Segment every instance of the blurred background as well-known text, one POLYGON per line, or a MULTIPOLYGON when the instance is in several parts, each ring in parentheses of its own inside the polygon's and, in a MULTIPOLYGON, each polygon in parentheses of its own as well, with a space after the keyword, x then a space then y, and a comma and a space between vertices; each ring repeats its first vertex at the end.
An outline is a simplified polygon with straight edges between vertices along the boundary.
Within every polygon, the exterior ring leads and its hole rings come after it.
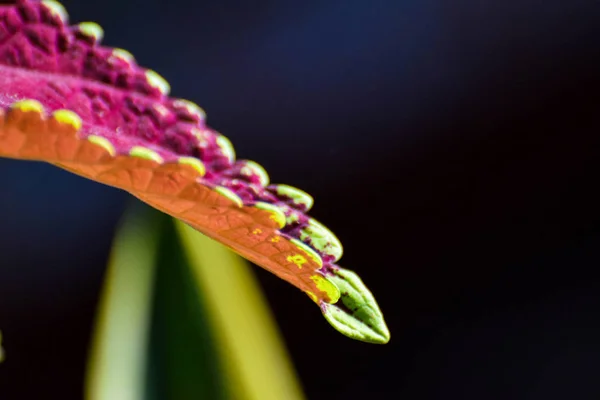
MULTIPOLYGON (((231 138, 239 157, 256 160, 268 169, 273 182, 283 182, 305 189, 317 199, 312 215, 330 227, 345 244, 342 266, 357 271, 377 297, 393 335, 390 344, 381 347, 349 340, 333 330, 303 293, 259 268, 255 268, 309 399, 401 398, 406 399, 599 399, 600 344, 600 192, 596 188, 600 163, 600 5, 594 0, 509 1, 451 0, 209 2, 194 0, 105 0, 100 2, 64 1, 73 22, 94 20, 105 28, 104 44, 129 49, 141 65, 155 69, 171 83, 173 95, 195 101, 207 110, 209 124, 231 138), (317 348, 329 361, 316 362, 317 348)), ((1 399, 81 398, 85 365, 96 304, 115 228, 130 196, 43 164, 0 160, 0 324, 7 349, 7 363, 0 366, 1 399)))

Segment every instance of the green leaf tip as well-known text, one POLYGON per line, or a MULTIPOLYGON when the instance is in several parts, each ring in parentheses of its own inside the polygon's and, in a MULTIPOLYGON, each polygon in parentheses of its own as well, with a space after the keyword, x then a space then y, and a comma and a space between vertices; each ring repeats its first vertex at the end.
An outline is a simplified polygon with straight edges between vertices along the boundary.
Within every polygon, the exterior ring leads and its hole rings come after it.
POLYGON ((333 271, 334 275, 328 275, 328 279, 338 287, 341 293, 340 301, 335 304, 322 303, 321 306, 324 317, 339 332, 353 339, 376 344, 384 344, 390 341, 390 332, 384 320, 383 315, 374 297, 356 273, 340 268, 333 271))

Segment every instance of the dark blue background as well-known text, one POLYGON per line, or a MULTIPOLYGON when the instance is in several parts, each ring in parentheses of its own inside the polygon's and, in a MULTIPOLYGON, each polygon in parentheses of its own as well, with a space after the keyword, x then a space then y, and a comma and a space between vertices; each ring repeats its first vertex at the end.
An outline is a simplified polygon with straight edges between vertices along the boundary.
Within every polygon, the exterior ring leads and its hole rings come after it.
MULTIPOLYGON (((96 20, 106 29, 105 44, 129 49, 141 64, 154 68, 171 82, 173 95, 194 100, 207 110, 209 124, 230 137, 240 157, 253 159, 265 165, 274 182, 287 182, 311 192, 317 198, 313 214, 336 232, 347 248, 341 265, 356 270, 376 294, 393 334, 391 343, 381 347, 347 340, 329 327, 305 296, 262 270, 257 269, 310 399, 400 398, 405 399, 599 399, 600 385, 597 374, 600 357, 600 201, 598 182, 600 131, 600 6, 593 0, 502 1, 451 0, 207 2, 186 0, 152 1, 103 0, 97 2, 65 1, 73 22, 96 20), (315 343, 338 365, 327 371, 314 364, 315 343)), ((97 295, 114 228, 128 198, 125 194, 42 164, 0 160, 0 323, 15 358, 0 368, 0 397, 80 399, 87 347, 97 295)))

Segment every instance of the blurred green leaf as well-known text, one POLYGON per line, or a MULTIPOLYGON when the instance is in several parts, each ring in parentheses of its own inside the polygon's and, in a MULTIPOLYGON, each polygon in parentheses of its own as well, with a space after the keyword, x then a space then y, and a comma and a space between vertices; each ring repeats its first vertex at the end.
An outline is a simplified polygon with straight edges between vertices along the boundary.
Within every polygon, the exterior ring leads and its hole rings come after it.
POLYGON ((140 400, 237 399, 241 400, 302 399, 302 393, 268 307, 246 262, 232 252, 189 227, 137 202, 127 214, 116 237, 101 299, 89 364, 86 389, 87 398, 93 400, 140 400))
POLYGON ((115 238, 99 306, 86 379, 86 397, 90 400, 144 400, 144 387, 146 375, 148 334, 150 323, 152 301, 152 290, 154 279, 157 251, 161 226, 167 219, 149 207, 137 203, 129 209, 115 238))
POLYGON ((176 225, 193 269, 195 280, 209 307, 209 315, 229 379, 228 386, 234 399, 245 400, 293 400, 302 399, 303 395, 268 306, 247 262, 222 245, 203 235, 178 220, 176 225))
POLYGON ((220 360, 219 349, 210 325, 205 301, 198 288, 192 275, 188 259, 184 253, 172 219, 169 218, 162 231, 158 254, 153 318, 149 351, 150 355, 147 385, 147 399, 167 400, 207 399, 216 400, 229 398, 226 386, 226 376, 220 360))

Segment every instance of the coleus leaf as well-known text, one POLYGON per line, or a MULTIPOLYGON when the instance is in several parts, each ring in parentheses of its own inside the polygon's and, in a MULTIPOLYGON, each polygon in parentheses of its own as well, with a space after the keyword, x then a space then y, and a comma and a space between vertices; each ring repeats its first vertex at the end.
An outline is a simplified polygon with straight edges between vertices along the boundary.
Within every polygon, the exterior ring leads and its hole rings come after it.
POLYGON ((169 97, 170 85, 156 72, 138 66, 128 51, 101 46, 103 31, 97 24, 89 22, 68 26, 65 9, 55 1, 16 0, 0 3, 0 157, 45 161, 90 179, 125 190, 154 207, 185 222, 204 234, 224 244, 246 258, 299 288, 318 304, 336 304, 341 292, 334 282, 336 265, 343 252, 342 244, 329 229, 306 214, 314 202, 312 197, 301 190, 287 185, 270 185, 268 174, 258 163, 246 160, 236 160, 233 146, 227 138, 206 125, 204 111, 193 102, 169 97))

